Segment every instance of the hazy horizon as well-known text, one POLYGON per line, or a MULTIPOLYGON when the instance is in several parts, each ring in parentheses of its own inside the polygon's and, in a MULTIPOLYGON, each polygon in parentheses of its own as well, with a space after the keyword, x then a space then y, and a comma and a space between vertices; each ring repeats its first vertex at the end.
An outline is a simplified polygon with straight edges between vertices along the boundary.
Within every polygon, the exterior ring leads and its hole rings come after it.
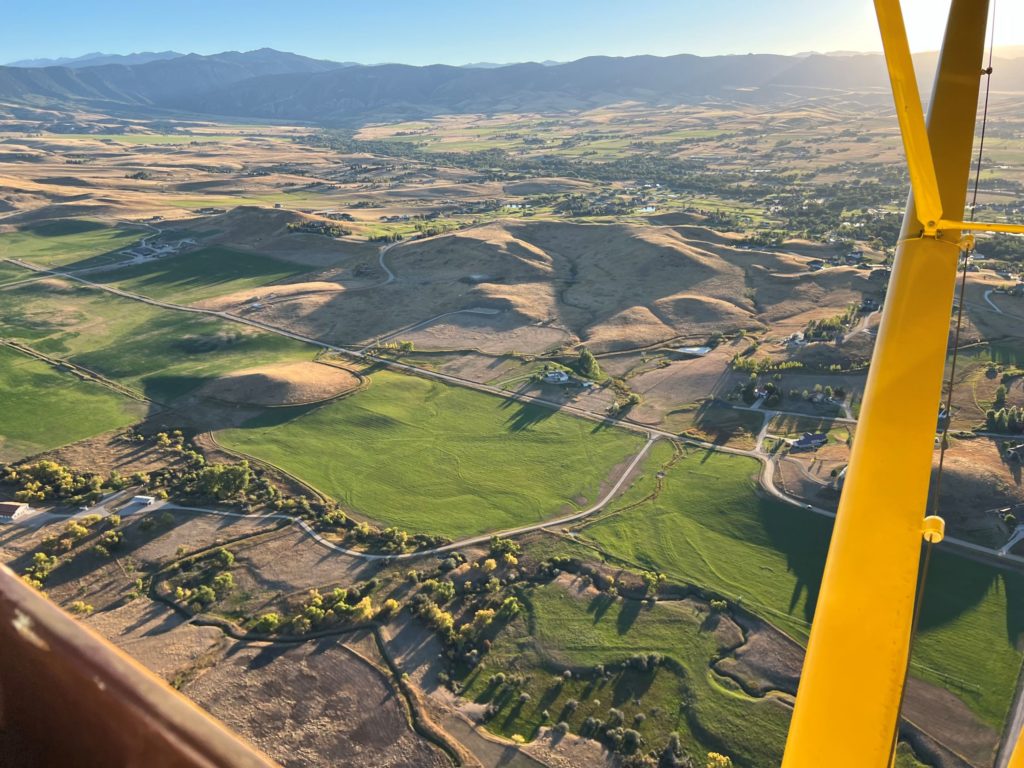
MULTIPOLYGON (((75 58, 95 52, 116 55, 153 51, 210 54, 268 47, 320 59, 368 64, 395 63, 414 65, 569 61, 595 55, 610 56, 696 54, 701 56, 756 53, 791 55, 808 52, 877 52, 881 48, 871 4, 862 0, 839 0, 833 3, 726 0, 711 7, 696 3, 653 0, 639 13, 622 13, 622 4, 611 0, 574 0, 557 4, 526 0, 512 6, 488 7, 485 12, 468 0, 452 0, 441 10, 429 4, 397 0, 368 7, 320 0, 304 3, 300 13, 282 14, 280 5, 263 0, 210 4, 194 0, 182 0, 173 15, 122 0, 81 3, 53 0, 19 8, 6 22, 0 33, 5 62, 39 59, 75 58), (736 22, 722 25, 723 17, 736 22)), ((912 48, 918 52, 939 48, 947 3, 907 0, 903 4, 912 48)), ((1024 7, 999 7, 996 46, 1024 45, 1024 7)))

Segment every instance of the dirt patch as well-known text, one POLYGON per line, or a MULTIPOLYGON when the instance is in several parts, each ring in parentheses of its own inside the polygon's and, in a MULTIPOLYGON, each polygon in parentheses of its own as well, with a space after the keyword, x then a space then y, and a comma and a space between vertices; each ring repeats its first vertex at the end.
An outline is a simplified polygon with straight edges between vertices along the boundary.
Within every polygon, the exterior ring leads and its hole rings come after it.
POLYGON ((541 354, 572 340, 571 334, 561 328, 538 324, 514 312, 504 312, 497 314, 464 312, 442 318, 409 332, 399 334, 400 339, 413 341, 418 349, 433 350, 472 349, 487 354, 498 355, 515 352, 531 354, 541 354))
POLYGON ((318 402, 342 395, 355 389, 360 385, 360 378, 346 369, 310 361, 304 361, 240 370, 219 378, 203 386, 198 392, 199 396, 235 404, 268 406, 297 405, 318 402))
POLYGON ((756 625, 748 628, 747 640, 732 653, 715 664, 716 671, 740 682, 743 688, 754 695, 762 696, 771 691, 780 691, 795 695, 803 660, 803 652, 801 648, 777 632, 756 625))
POLYGON ((578 768, 585 766, 589 768, 609 768, 621 764, 619 760, 598 742, 571 734, 561 735, 548 728, 543 728, 538 737, 526 747, 526 752, 534 756, 552 768, 578 768))
POLYGON ((377 574, 380 566, 325 548, 297 526, 292 525, 231 546, 236 562, 232 571, 237 585, 226 608, 233 614, 256 615, 269 611, 286 612, 288 599, 304 595, 311 587, 327 591, 336 586, 347 586, 367 580, 377 574))
POLYGON ((935 685, 913 678, 909 678, 902 713, 904 718, 921 727, 941 743, 969 760, 973 766, 991 766, 1000 737, 996 731, 980 722, 960 699, 948 691, 935 685))
POLYGON ((83 440, 40 455, 40 459, 51 460, 76 469, 106 475, 115 470, 126 476, 136 472, 148 472, 179 463, 181 459, 177 454, 159 447, 149 441, 142 443, 126 440, 123 432, 119 430, 83 440))
POLYGON ((286 766, 341 765, 378 766, 382 768, 450 766, 447 757, 410 732, 404 706, 385 676, 334 638, 291 646, 235 643, 219 663, 185 688, 185 693, 286 766))

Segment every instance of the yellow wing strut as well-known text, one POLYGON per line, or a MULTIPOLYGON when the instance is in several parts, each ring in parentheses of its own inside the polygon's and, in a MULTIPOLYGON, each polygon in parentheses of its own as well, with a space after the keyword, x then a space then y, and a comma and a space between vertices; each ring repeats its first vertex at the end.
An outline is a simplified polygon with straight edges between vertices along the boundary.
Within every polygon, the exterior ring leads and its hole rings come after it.
POLYGON ((876 0, 875 4, 913 185, 863 399, 859 422, 825 569, 783 762, 784 768, 883 768, 891 763, 906 671, 938 411, 947 352, 950 317, 964 224, 943 218, 943 211, 962 213, 966 196, 973 142, 989 0, 953 0, 926 127, 898 0, 876 0))

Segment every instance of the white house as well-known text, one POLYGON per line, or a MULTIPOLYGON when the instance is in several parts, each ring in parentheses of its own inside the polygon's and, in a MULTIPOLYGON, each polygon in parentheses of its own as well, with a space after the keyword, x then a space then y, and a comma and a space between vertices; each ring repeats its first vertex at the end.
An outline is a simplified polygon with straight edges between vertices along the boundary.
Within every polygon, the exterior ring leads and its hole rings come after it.
POLYGON ((554 384, 565 384, 569 382, 569 375, 563 371, 558 370, 556 371, 549 371, 544 374, 544 382, 554 384))

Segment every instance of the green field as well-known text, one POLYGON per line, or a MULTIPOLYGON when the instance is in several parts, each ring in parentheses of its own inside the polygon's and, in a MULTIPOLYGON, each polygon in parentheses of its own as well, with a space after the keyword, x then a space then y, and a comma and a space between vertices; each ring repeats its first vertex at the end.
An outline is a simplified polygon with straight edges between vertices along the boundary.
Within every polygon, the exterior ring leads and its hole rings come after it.
POLYGON ((314 409, 278 409, 241 427, 218 434, 222 444, 276 464, 370 518, 405 530, 458 537, 531 523, 593 503, 612 468, 640 449, 643 439, 622 430, 607 428, 541 407, 525 405, 411 376, 381 371, 373 373, 370 387, 357 395, 314 409))
POLYGON ((72 374, 59 372, 48 364, 0 345, 0 389, 3 405, 0 409, 0 461, 10 462, 100 433, 131 424, 143 418, 149 406, 93 383, 83 381, 72 374))
POLYGON ((219 247, 209 247, 181 255, 128 266, 107 272, 98 273, 91 278, 96 282, 115 285, 122 289, 159 299, 165 299, 178 303, 190 303, 211 297, 262 286, 285 280, 308 270, 293 264, 259 254, 246 253, 219 247))
POLYGON ((100 222, 83 219, 65 219, 36 224, 14 232, 0 234, 0 258, 15 258, 46 266, 65 266, 87 259, 121 250, 137 242, 144 234, 137 229, 122 229, 109 226, 100 222))
POLYGON ((6 262, 0 262, 0 286, 6 285, 24 279, 33 277, 33 273, 29 270, 6 262))
MULTIPOLYGON (((806 641, 832 526, 830 520, 755 493, 757 462, 749 458, 701 451, 688 453, 667 471, 663 489, 656 499, 604 518, 583 530, 584 536, 615 556, 667 574, 671 581, 697 584, 739 601, 802 641, 806 641)), ((924 679, 944 686, 962 698, 986 723, 1001 728, 1023 657, 1017 648, 1024 635, 1024 577, 1003 573, 974 562, 939 553, 932 560, 914 658, 914 672, 924 679)), ((672 457, 668 445, 658 445, 646 464, 644 477, 625 495, 619 506, 638 500, 653 490, 653 474, 672 457)))
POLYGON ((0 334, 23 342, 51 356, 69 360, 137 390, 162 403, 185 394, 213 378, 234 370, 283 361, 312 359, 315 350, 307 344, 203 315, 163 309, 62 280, 53 279, 0 291, 0 334))
POLYGON ((602 593, 587 597, 569 595, 560 585, 548 585, 528 592, 528 617, 518 619, 497 636, 483 664, 468 676, 465 696, 481 703, 494 703, 499 711, 487 726, 502 735, 533 738, 540 726, 566 721, 577 734, 588 717, 606 721, 613 706, 624 714, 624 727, 637 729, 645 740, 645 749, 663 750, 671 732, 679 732, 685 751, 701 766, 708 750, 728 753, 739 766, 779 765, 790 714, 786 707, 771 698, 754 698, 744 693, 736 684, 709 669, 723 649, 703 614, 689 604, 660 602, 652 607, 635 600, 613 599, 602 593), (611 668, 637 654, 659 653, 668 660, 652 672, 611 668), (498 672, 523 674, 527 680, 520 689, 502 688, 488 681, 498 672), (611 669, 605 678, 596 678, 592 668, 600 663, 611 669), (573 679, 564 683, 559 677, 566 668, 573 671, 573 679), (519 705, 519 690, 530 694, 530 702, 519 705), (580 702, 574 712, 565 707, 570 698, 580 702), (637 714, 645 716, 639 724, 634 720, 637 714))

